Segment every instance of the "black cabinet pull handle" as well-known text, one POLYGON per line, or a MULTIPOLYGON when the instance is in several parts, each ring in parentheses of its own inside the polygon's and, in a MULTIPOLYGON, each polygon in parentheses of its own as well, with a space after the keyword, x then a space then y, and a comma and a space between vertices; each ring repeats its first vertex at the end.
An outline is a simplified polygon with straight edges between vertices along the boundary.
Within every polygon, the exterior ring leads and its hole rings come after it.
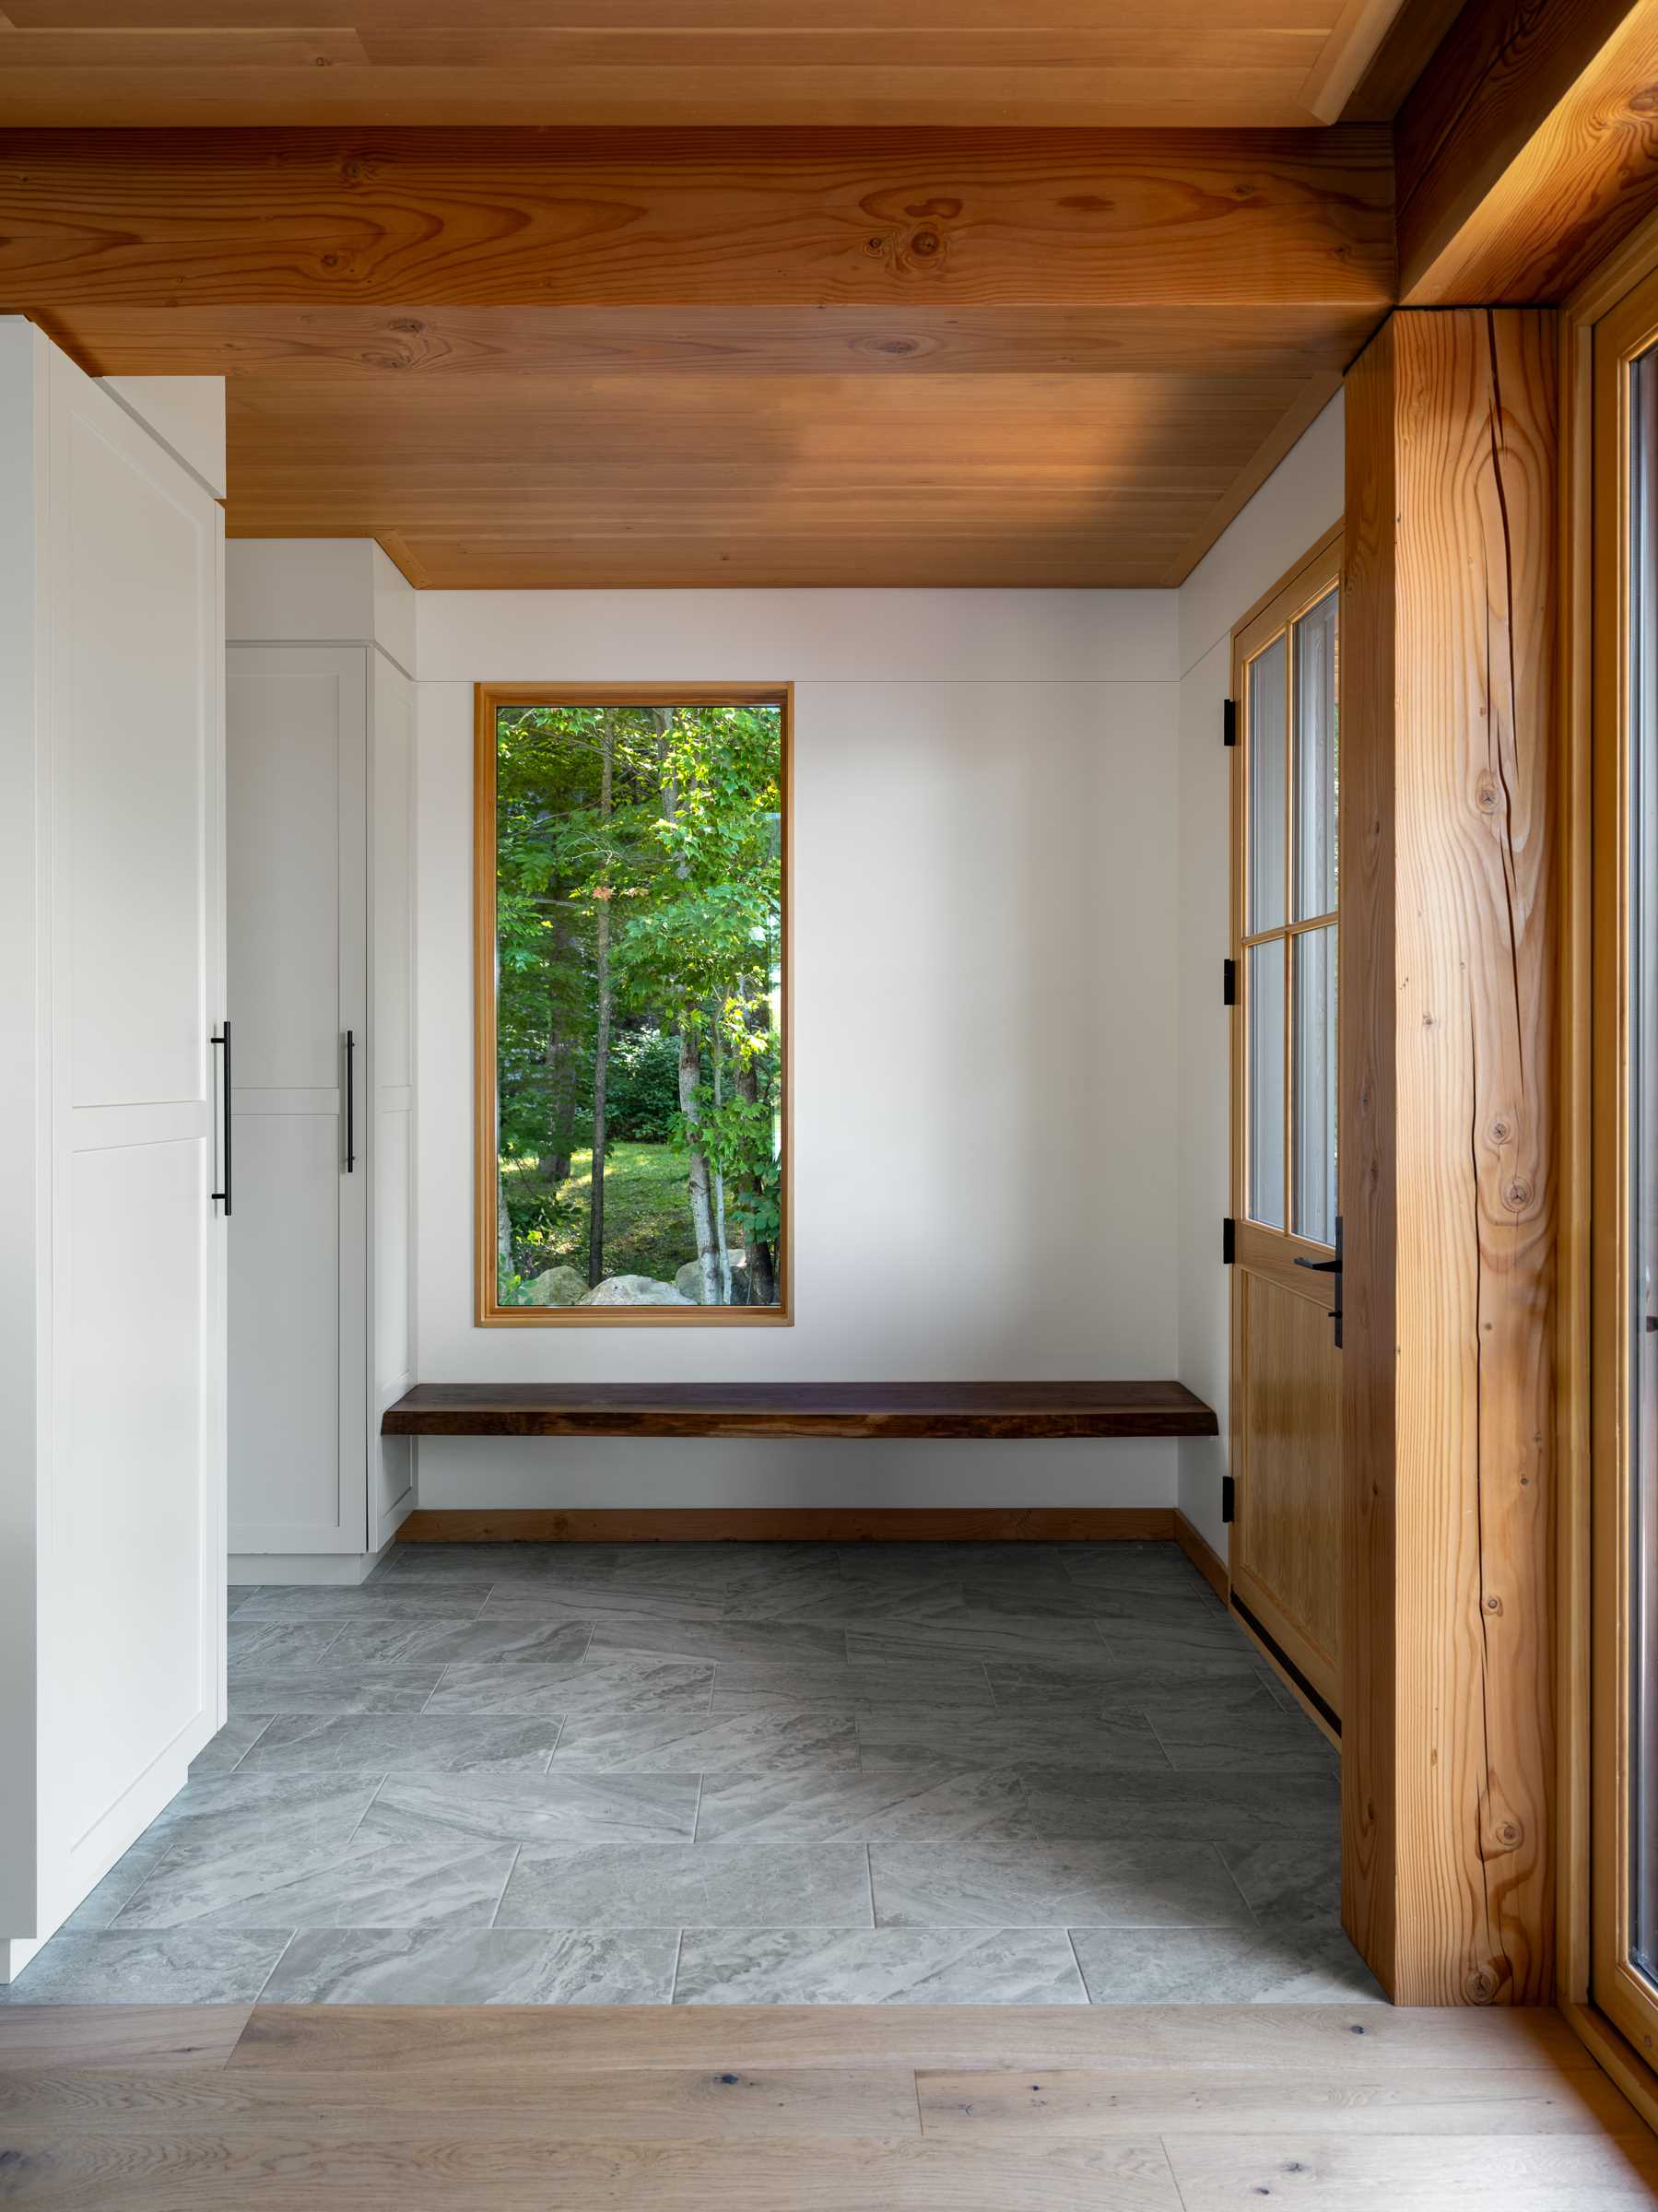
POLYGON ((346 1143, 345 1168, 347 1174, 355 1171, 355 1116, 354 1086, 355 1044, 354 1032, 348 1029, 345 1034, 346 1075, 346 1143))
POLYGON ((224 1218, 229 1219, 232 1212, 232 1118, 231 1023, 226 1018, 219 1032, 212 1035, 209 1041, 214 1048, 222 1050, 222 1145, 221 1155, 222 1188, 210 1193, 210 1201, 222 1204, 224 1218))

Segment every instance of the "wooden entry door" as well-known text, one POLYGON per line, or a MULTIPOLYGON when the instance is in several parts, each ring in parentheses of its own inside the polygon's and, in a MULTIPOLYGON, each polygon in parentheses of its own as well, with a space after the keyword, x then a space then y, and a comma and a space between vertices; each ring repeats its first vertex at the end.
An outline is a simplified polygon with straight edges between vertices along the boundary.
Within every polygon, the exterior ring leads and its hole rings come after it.
POLYGON ((1229 1560, 1234 1601, 1335 1713, 1339 1700, 1341 1551, 1340 1234, 1336 1198, 1337 1032, 1337 699, 1340 535, 1337 529, 1233 633, 1233 689, 1237 716, 1233 811, 1232 1280, 1231 1465, 1235 1487, 1229 1560))

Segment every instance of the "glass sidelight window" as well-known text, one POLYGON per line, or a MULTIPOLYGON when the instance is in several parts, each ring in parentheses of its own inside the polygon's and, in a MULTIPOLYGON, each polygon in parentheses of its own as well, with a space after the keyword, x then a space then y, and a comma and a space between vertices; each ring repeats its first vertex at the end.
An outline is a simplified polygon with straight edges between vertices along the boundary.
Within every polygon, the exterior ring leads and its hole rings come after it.
POLYGON ((1628 860, 1629 1064, 1628 1375, 1629 1494, 1626 1505, 1629 1757, 1628 1963, 1649 1985, 1658 1988, 1658 347, 1629 364, 1628 860))
POLYGON ((1338 583, 1332 580, 1333 558, 1310 587, 1314 594, 1253 645, 1244 667, 1242 714, 1244 833, 1241 982, 1245 1066, 1245 1218, 1255 1225, 1330 1247, 1335 1242, 1338 851, 1338 583))
POLYGON ((1586 1606, 1592 1652, 1590 1769, 1590 1994, 1595 2006, 1650 2060, 1658 2057, 1658 273, 1652 274, 1595 324, 1593 341, 1593 727, 1592 1085, 1591 1490, 1593 1552, 1586 1606))

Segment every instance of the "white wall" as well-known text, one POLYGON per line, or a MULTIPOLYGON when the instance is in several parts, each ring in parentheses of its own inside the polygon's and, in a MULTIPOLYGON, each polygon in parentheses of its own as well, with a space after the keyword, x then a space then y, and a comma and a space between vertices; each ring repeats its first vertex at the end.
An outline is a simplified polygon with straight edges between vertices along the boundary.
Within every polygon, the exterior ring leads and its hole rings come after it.
POLYGON ((1179 590, 1179 943, 1178 947, 1179 1249, 1179 1379, 1217 1409, 1221 1438, 1182 1440, 1178 1448, 1180 1508, 1223 1557, 1227 1546, 1219 1497, 1227 1456, 1229 1285, 1220 1256, 1221 1222, 1229 1208, 1228 1017, 1221 1003, 1221 964, 1229 947, 1229 756, 1222 747, 1222 704, 1229 689, 1231 628, 1338 519, 1344 503, 1344 402, 1338 394, 1179 590))
MULTIPOLYGON (((1174 593, 725 592, 418 594, 419 1374, 426 1380, 867 1379, 1175 1375, 1178 1371, 1177 1277, 1177 596, 1174 593), (474 681, 795 681, 795 1326, 789 1330, 477 1330, 471 1318, 470 862, 474 681)), ((523 1443, 426 1440, 419 1459, 422 1505, 993 1502, 1172 1504, 1177 1449, 1170 1443, 979 1445, 523 1443)))

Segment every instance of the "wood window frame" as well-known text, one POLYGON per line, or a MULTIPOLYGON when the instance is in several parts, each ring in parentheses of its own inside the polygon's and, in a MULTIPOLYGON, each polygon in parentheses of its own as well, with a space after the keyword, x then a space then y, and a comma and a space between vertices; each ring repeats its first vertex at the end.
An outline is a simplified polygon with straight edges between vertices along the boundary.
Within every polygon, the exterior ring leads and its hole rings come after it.
POLYGON ((1626 849, 1628 491, 1627 405, 1607 426, 1608 385, 1658 332, 1658 218, 1644 223, 1567 301, 1560 321, 1562 453, 1558 542, 1561 580, 1561 989, 1559 1306, 1558 1333, 1559 1496, 1557 1521, 1559 1871, 1556 1904, 1559 2006, 1576 2032, 1652 2126, 1658 2127, 1658 2075, 1634 2011, 1605 1985, 1627 1905, 1627 1767, 1618 1731, 1628 1718, 1621 1696, 1607 1696, 1627 1642, 1629 1585, 1618 1574, 1605 1604, 1606 1564, 1622 1554, 1622 1516, 1628 1494, 1625 1334, 1628 1173, 1621 1148, 1627 1112, 1627 918, 1622 855, 1626 849))
POLYGON ((474 834, 474 1146, 475 1324, 481 1327, 777 1327, 794 1324, 794 1010, 793 1006, 794 759, 794 683, 648 685, 485 683, 475 686, 474 834), (782 712, 781 1006, 782 1100, 777 1304, 767 1307, 508 1307, 500 1305, 496 1272, 496 1163, 493 1136, 497 1124, 498 1047, 496 986, 497 876, 497 712, 501 706, 775 706, 782 712))
POLYGON ((1295 853, 1294 690, 1290 659, 1295 622, 1341 583, 1345 524, 1338 522, 1247 613, 1231 635, 1231 683, 1236 722, 1230 795, 1230 951, 1235 966, 1235 1002, 1230 1038, 1230 1208, 1238 1234, 1273 1240, 1276 1253, 1267 1272, 1280 1260, 1284 1270, 1293 1268, 1295 1255, 1325 1258, 1335 1247, 1299 1235, 1294 1230, 1293 961, 1286 956, 1284 1227, 1280 1230, 1250 1219, 1248 1212, 1249 1137, 1247 1044, 1248 952, 1256 944, 1294 938, 1334 924, 1340 928, 1339 874, 1335 909, 1300 921, 1292 918, 1295 853), (1285 922, 1272 930, 1248 932, 1248 780, 1252 747, 1246 680, 1250 665, 1281 632, 1287 638, 1287 712, 1285 857, 1286 888, 1285 922))

